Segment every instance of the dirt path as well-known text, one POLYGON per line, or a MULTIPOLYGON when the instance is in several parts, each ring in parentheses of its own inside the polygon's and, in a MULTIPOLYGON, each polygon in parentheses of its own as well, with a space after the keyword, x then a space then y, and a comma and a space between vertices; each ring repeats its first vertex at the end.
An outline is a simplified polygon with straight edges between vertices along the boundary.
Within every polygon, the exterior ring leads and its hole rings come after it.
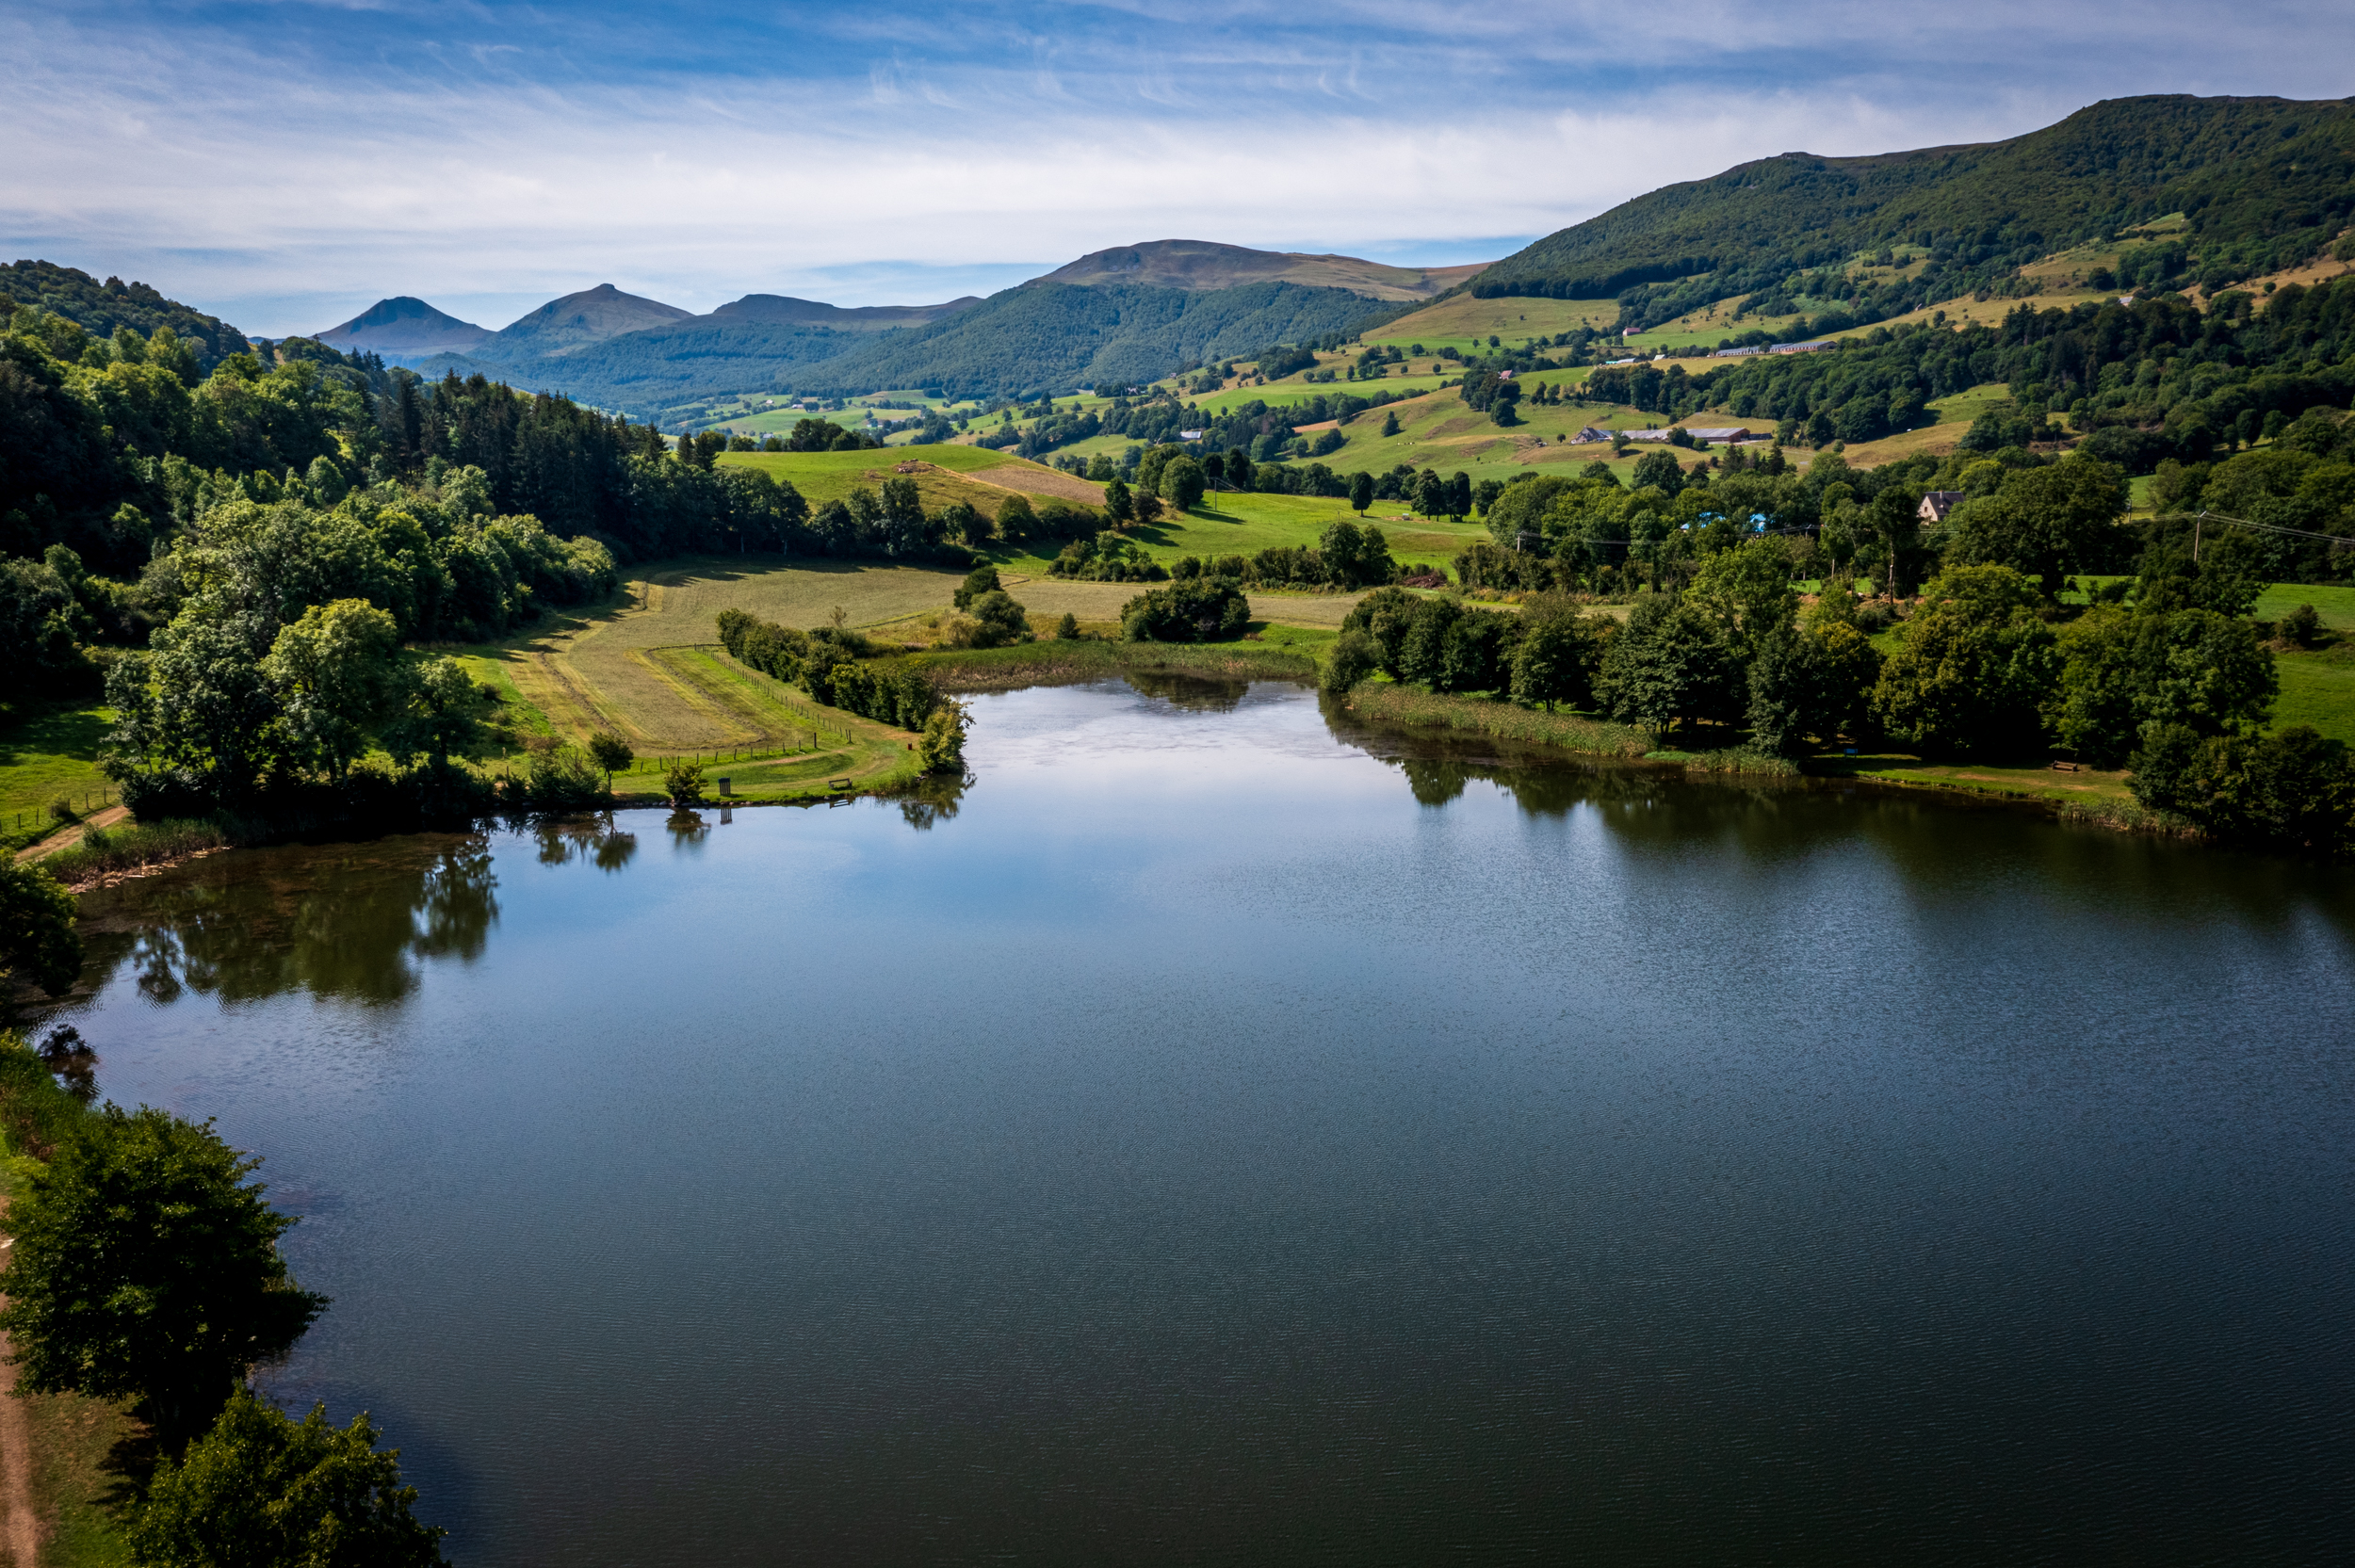
MULTIPOLYGON (((15 1395, 16 1369, 5 1360, 9 1351, 7 1336, 0 1334, 0 1544, 5 1545, 14 1568, 37 1568, 40 1529, 31 1500, 32 1452, 29 1424, 23 1403, 15 1395)), ((4 1221, 7 1199, 0 1197, 0 1221, 4 1221)), ((12 1237, 0 1237, 0 1248, 12 1244, 12 1237)))
POLYGON ((19 863, 37 859, 78 843, 89 827, 106 828, 127 819, 129 814, 126 807, 118 805, 106 808, 56 832, 44 839, 17 852, 16 858, 19 863))

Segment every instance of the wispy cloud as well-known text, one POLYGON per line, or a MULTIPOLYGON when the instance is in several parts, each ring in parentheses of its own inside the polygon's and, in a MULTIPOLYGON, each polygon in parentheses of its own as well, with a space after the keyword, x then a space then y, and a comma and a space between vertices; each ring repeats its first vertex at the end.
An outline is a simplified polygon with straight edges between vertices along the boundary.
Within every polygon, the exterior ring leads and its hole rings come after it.
POLYGON ((146 280, 264 332, 317 329, 390 292, 415 293, 495 325, 554 294, 603 281, 701 309, 755 289, 870 303, 998 286, 1103 245, 1179 235, 1435 261, 1479 259, 1660 185, 1783 150, 1848 154, 2019 134, 2098 98, 2157 90, 2335 95, 2355 44, 2355 13, 2343 7, 2258 3, 2219 27, 2211 9, 2173 2, 2120 10, 1998 0, 1960 8, 1815 0, 1773 8, 1697 0, 1666 26, 1629 26, 1624 7, 1580 0, 1536 8, 1412 0, 1349 0, 1306 8, 1202 0, 964 7, 925 15, 788 3, 751 14, 647 4, 537 8, 430 1, 180 7, 101 4, 0 15, 0 92, 8 104, 9 176, 0 187, 0 248, 146 280))

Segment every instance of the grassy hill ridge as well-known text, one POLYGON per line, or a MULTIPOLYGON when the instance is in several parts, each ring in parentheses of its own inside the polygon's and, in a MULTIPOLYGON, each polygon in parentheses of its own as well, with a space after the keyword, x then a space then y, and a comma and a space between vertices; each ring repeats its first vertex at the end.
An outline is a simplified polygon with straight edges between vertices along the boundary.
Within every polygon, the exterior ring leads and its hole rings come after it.
POLYGON ((1665 186, 1542 239, 1496 264, 1467 286, 1473 296, 1618 299, 1638 329, 1738 295, 1772 293, 1801 271, 1872 258, 1898 274, 1882 284, 1892 295, 1918 296, 1905 309, 1996 285, 2042 256, 2171 214, 2184 213, 2184 271, 2211 285, 2271 271, 2327 245, 2355 215, 2355 102, 2156 96, 2100 102, 2050 127, 1999 142, 1840 158, 1792 153, 1740 165, 1710 179, 1665 186))

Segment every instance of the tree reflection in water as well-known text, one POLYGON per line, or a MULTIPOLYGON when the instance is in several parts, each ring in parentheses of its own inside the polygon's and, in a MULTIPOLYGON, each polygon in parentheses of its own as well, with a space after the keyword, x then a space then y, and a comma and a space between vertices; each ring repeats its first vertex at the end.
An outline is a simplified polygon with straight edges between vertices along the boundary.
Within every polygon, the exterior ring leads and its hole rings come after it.
POLYGON ((958 814, 963 795, 974 781, 970 773, 960 777, 930 776, 919 779, 903 793, 893 798, 906 824, 917 832, 927 832, 939 823, 953 819, 958 814))
POLYGON ((398 1003, 415 991, 424 961, 455 959, 470 964, 481 956, 499 913, 488 839, 479 835, 397 838, 364 845, 266 849, 200 862, 170 876, 131 883, 84 900, 93 982, 128 968, 142 994, 161 1005, 191 991, 231 1001, 255 1000, 294 991, 374 1005, 398 1003))
POLYGON ((538 844, 538 861, 544 865, 561 865, 578 859, 610 874, 625 869, 638 850, 637 835, 616 827, 609 814, 596 816, 544 817, 528 823, 538 844))

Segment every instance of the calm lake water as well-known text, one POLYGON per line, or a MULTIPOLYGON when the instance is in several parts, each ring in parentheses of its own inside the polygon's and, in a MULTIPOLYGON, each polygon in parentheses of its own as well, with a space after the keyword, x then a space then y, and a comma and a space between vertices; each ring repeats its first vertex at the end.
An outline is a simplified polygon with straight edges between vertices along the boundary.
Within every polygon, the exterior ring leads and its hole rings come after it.
POLYGON ((1306 690, 1180 684, 1049 688, 978 700, 973 785, 950 805, 621 815, 606 825, 224 855, 89 900, 99 996, 75 1012, 109 1096, 207 1117, 266 1159, 298 1276, 336 1302, 270 1386, 286 1400, 376 1412, 464 1565, 1228 1561, 2294 1561, 2335 1557, 2355 1526, 2355 900, 2330 872, 1870 793, 1714 786, 1337 731, 1306 690))

